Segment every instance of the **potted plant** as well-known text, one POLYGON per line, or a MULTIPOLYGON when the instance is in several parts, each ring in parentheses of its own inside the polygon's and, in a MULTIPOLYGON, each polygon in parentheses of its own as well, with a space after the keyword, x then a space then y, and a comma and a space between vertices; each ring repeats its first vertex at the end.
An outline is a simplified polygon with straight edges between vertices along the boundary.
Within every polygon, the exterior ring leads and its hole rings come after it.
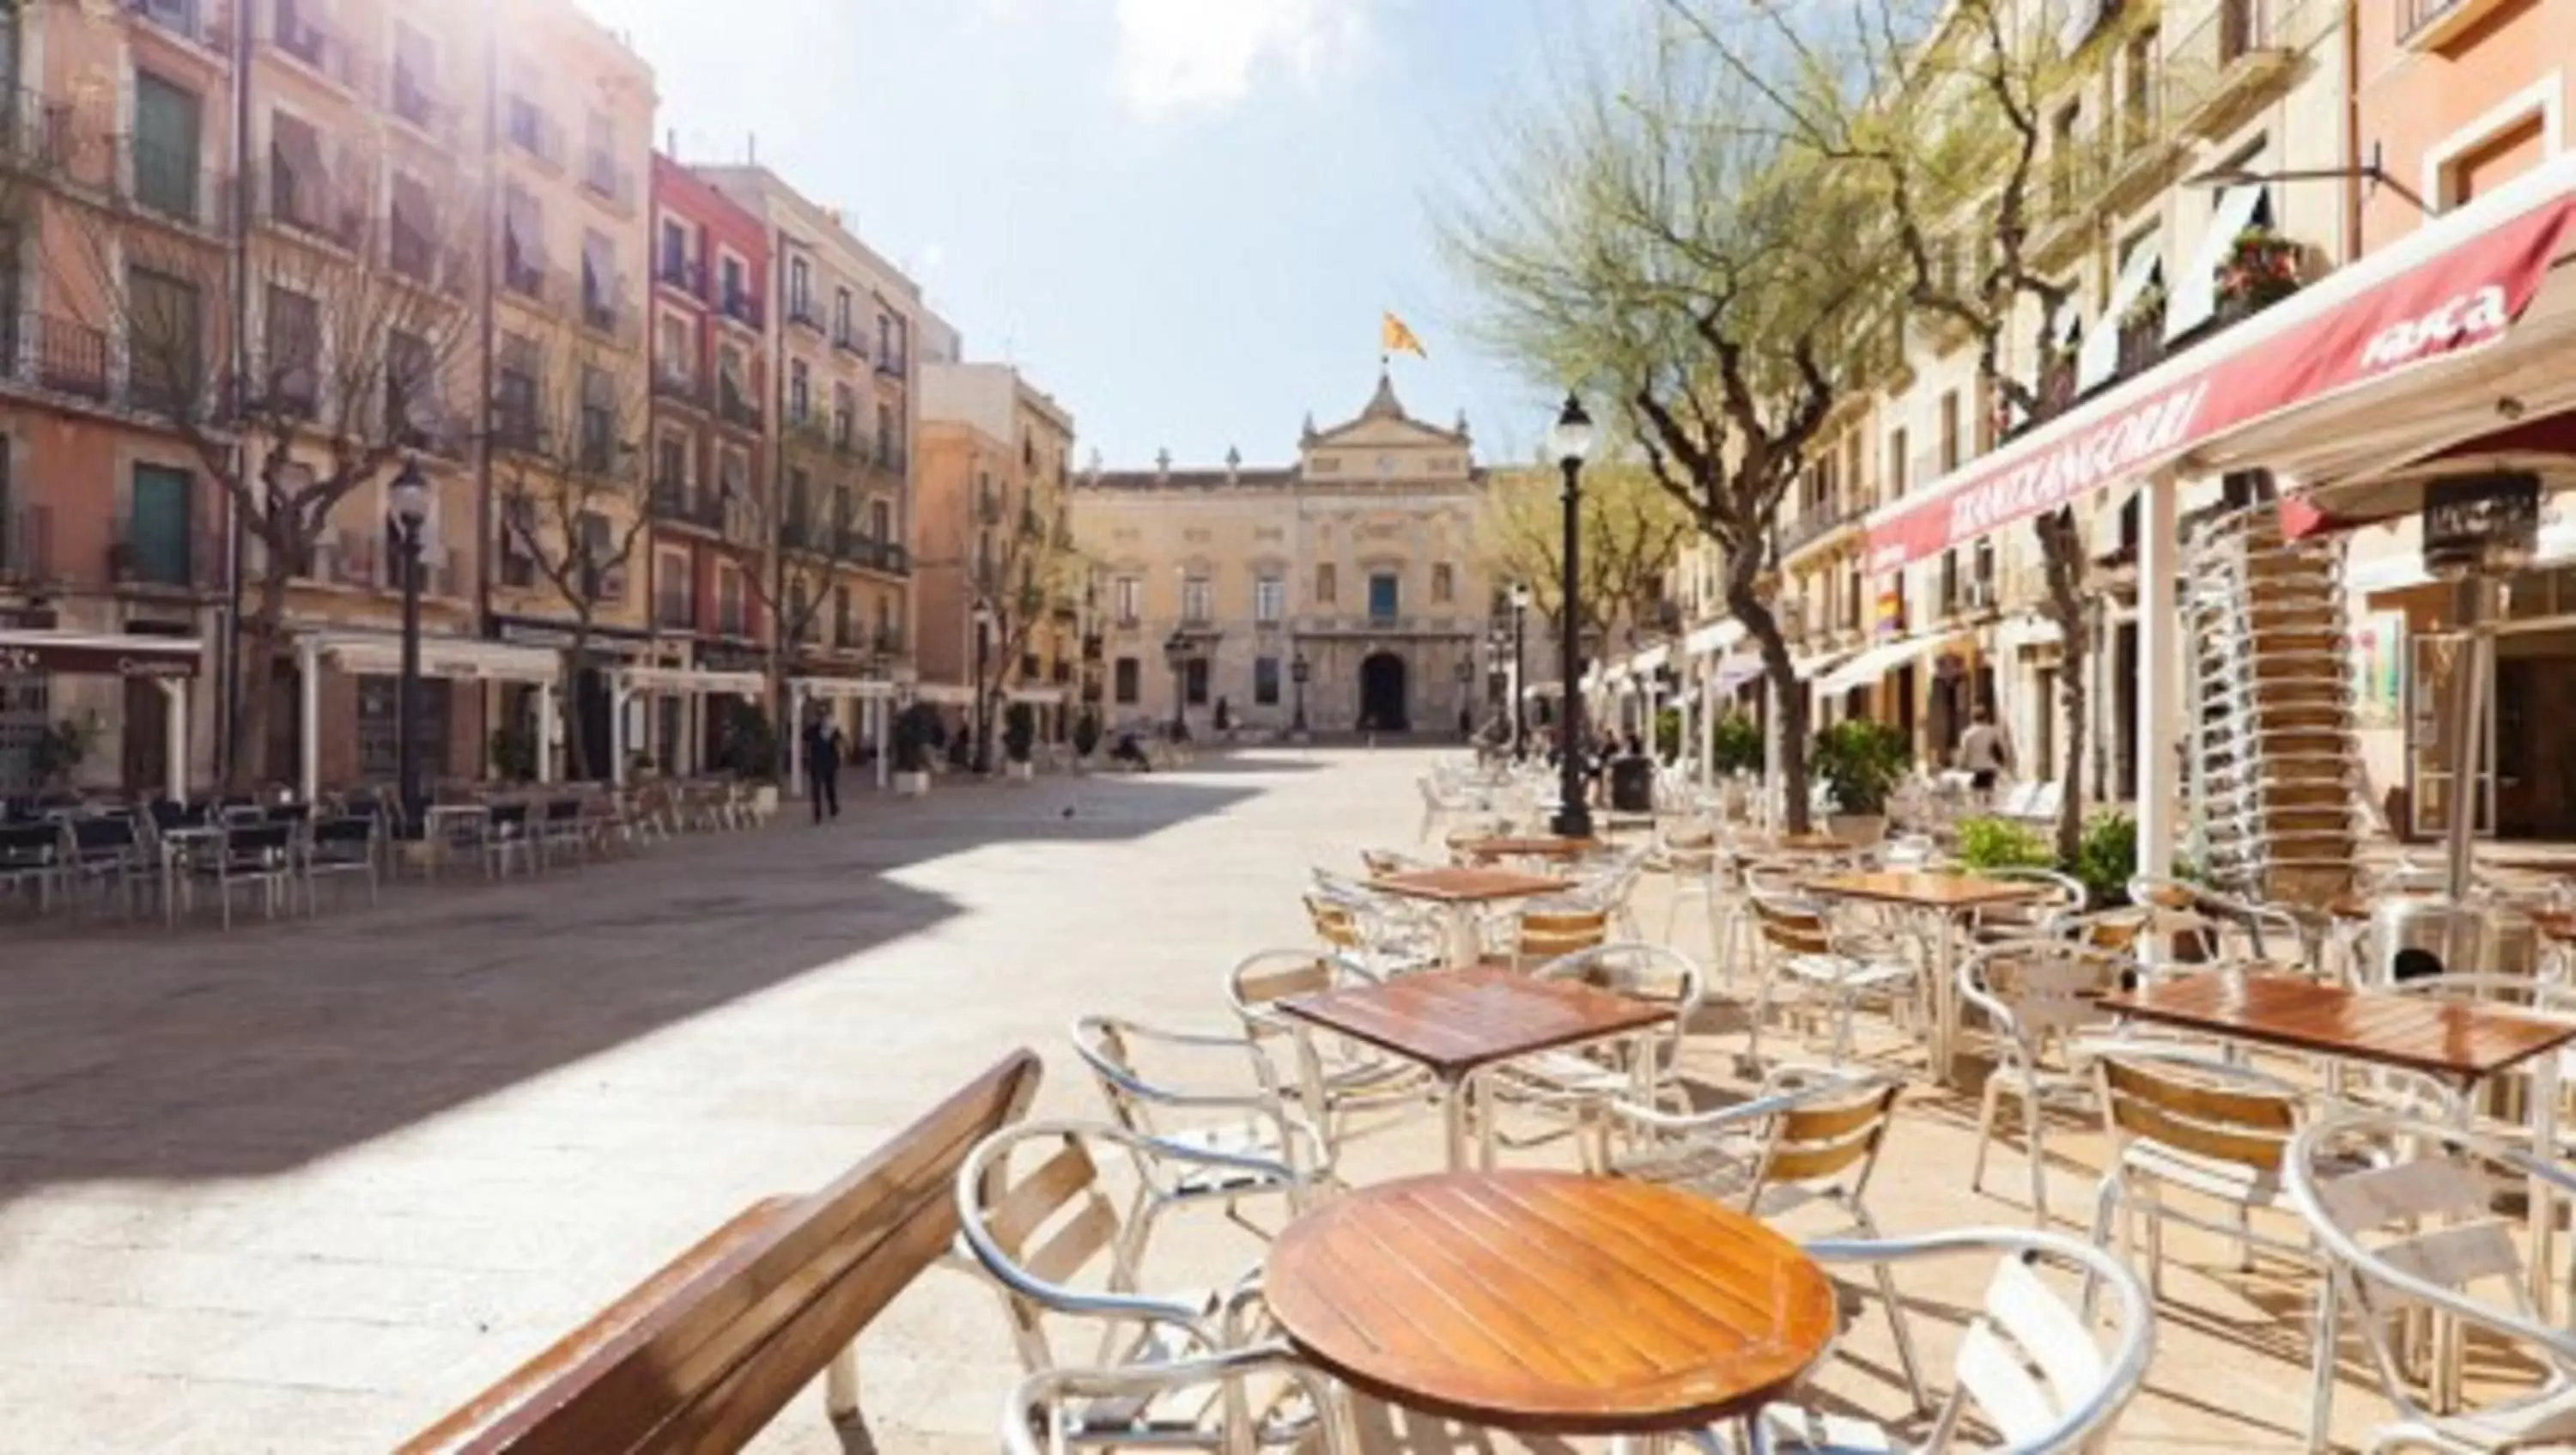
POLYGON ((2012 868, 2056 868, 2056 856, 2046 836, 2035 827, 2000 818, 1982 817, 1963 820, 1957 826, 1954 854, 1962 868, 1979 873, 2012 868))
POLYGON ((1720 774, 1759 774, 1765 765, 1766 746, 1762 730, 1747 714, 1731 711, 1719 719, 1713 731, 1713 768, 1720 774))
MULTIPOLYGON (((2076 860, 2067 870, 2086 887, 2089 906, 2097 910, 2125 906, 2131 902, 2128 887, 2137 870, 2137 833, 2135 821, 2125 813, 2108 809, 2094 816, 2087 824, 2078 844, 2076 860)), ((2177 864, 2176 877, 2186 877, 2181 863, 2177 864)))
POLYGON ((1005 753, 1006 779, 1027 780, 1034 776, 1032 757, 1036 733, 1035 710, 1029 703, 1015 701, 1007 705, 1004 716, 1003 744, 1005 753))
POLYGON ((2218 272, 2217 291, 2222 316, 2232 321, 2246 317, 2297 292, 2300 286, 2300 247, 2268 226, 2258 225, 2239 232, 2218 272))
POLYGON ((538 746, 535 732, 526 724, 514 724, 495 728, 488 734, 488 752, 494 776, 506 782, 525 783, 534 781, 537 775, 538 746))
POLYGON ((2123 312, 2118 321, 2118 374, 2127 377, 2151 367, 2161 358, 2167 310, 2167 295, 2160 283, 2151 281, 2123 312))
POLYGON ((766 712, 754 704, 739 707, 730 719, 723 758, 724 766, 735 778, 754 785, 754 800, 759 813, 775 813, 778 798, 779 742, 766 712))
POLYGON ((893 764, 892 780, 895 791, 902 796, 921 796, 929 792, 931 761, 939 736, 936 712, 926 704, 917 702, 903 708, 895 717, 891 733, 893 764))
POLYGON ((1666 707, 1658 710, 1654 726, 1653 753, 1658 760, 1668 763, 1677 761, 1681 755, 1683 740, 1683 715, 1678 707, 1666 707))
POLYGON ((93 712, 81 718, 64 718, 43 729, 34 742, 31 764, 40 783, 54 789, 68 787, 88 757, 99 733, 99 721, 93 712))
POLYGON ((1848 719, 1815 735, 1810 766, 1829 788, 1835 810, 1828 816, 1828 831, 1847 842, 1870 844, 1884 839, 1886 801, 1910 760, 1910 742, 1897 728, 1861 719, 1848 719))
POLYGON ((1087 708, 1077 716, 1072 729, 1072 744, 1078 764, 1088 764, 1098 747, 1102 734, 1101 725, 1095 712, 1087 708))

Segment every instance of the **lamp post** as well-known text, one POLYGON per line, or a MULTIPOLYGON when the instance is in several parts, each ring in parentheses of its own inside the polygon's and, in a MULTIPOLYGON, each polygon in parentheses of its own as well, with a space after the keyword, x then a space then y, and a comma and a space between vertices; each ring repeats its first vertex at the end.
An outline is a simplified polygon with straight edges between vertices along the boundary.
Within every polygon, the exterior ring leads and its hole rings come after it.
POLYGON ((1583 709, 1580 696, 1573 688, 1580 671, 1579 584, 1579 525, 1581 472, 1594 438, 1594 427, 1578 396, 1570 392, 1549 435, 1549 447, 1563 474, 1561 563, 1560 568, 1560 682, 1565 684, 1559 730, 1560 804, 1551 827, 1564 837, 1588 837, 1592 829, 1584 784, 1583 709))
POLYGON ((1474 735, 1473 717, 1470 696, 1470 687, 1474 674, 1474 664, 1470 657, 1463 657, 1455 664, 1454 675, 1458 685, 1459 717, 1462 739, 1472 739, 1474 735))
POLYGON ((421 683, 420 660, 420 608, 423 535, 430 509, 430 491, 415 459, 407 458, 388 488, 388 521, 396 558, 400 561, 402 598, 400 651, 396 704, 397 734, 397 792, 406 834, 418 834, 423 812, 419 762, 421 683))
POLYGON ((1292 721, 1292 734, 1302 738, 1308 731, 1305 703, 1305 690, 1311 674, 1311 664, 1300 652, 1291 662, 1291 673, 1294 690, 1294 703, 1292 721))
POLYGON ((974 706, 972 771, 981 776, 989 773, 988 703, 989 695, 987 684, 989 634, 993 621, 993 610, 985 600, 978 599, 970 610, 974 634, 973 645, 974 706))
POLYGON ((1184 631, 1177 628, 1164 644, 1164 655, 1174 680, 1174 715, 1171 726, 1171 739, 1177 743, 1186 737, 1185 703, 1186 699, 1185 669, 1189 661, 1190 643, 1184 631))
POLYGON ((1511 589, 1512 624, 1511 631, 1512 668, 1510 673, 1512 726, 1512 749, 1516 759, 1524 757, 1527 731, 1524 646, 1526 613, 1531 597, 1527 585, 1515 584, 1511 589))

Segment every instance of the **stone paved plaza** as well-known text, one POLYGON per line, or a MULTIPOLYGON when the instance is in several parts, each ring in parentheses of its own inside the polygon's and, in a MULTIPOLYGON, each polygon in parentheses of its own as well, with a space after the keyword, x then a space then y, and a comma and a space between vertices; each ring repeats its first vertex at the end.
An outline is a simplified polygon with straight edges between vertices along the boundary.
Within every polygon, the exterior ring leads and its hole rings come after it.
MULTIPOLYGON (((1088 1007, 1168 1022, 1218 1022, 1220 970, 1241 952, 1306 938, 1296 893, 1311 865, 1355 866, 1358 846, 1412 840, 1422 751, 1239 754, 1168 775, 942 789, 925 803, 856 798, 846 819, 660 846, 640 858, 489 887, 476 879, 390 891, 381 907, 236 930, 0 930, 0 1453, 384 1449, 529 1355, 755 1197, 819 1185, 1010 1045, 1038 1046, 1051 1067, 1041 1111, 1087 1116, 1098 1101, 1064 1047, 1065 1023, 1088 1007)), ((2294 1449, 2304 1408, 2302 1279, 2276 1266, 2239 1276, 2225 1251, 2177 1233, 2157 1367, 2114 1444, 2119 1450, 2294 1449)), ((868 1433, 833 1430, 810 1397, 762 1441, 763 1451, 984 1452, 1012 1369, 997 1305, 965 1276, 935 1270, 861 1342, 868 1433)), ((1974 1102, 1923 1092, 1900 1123, 1876 1204, 1890 1231, 2027 1219, 2018 1146, 2000 1152, 1986 1198, 1965 1187, 1974 1102)), ((1965 1269, 1906 1278, 1936 1372, 1982 1279, 1965 1269)), ((1830 1385, 1865 1406, 1891 1399, 1884 1325, 1871 1311, 1830 1385)), ((1436 1165, 1436 1135, 1426 1119, 1357 1149, 1355 1179, 1436 1165)), ((2051 1190, 2059 1218, 2081 1217, 2100 1145, 2069 1122, 2051 1190)), ((1723 1090, 1742 1022, 1720 1005, 1693 1039, 1692 1074, 1723 1090)), ((1181 1259, 1240 1268, 1259 1248, 1221 1228, 1179 1233, 1181 1259)), ((2379 1407, 2349 1365, 2337 1433, 2356 1439, 2379 1407)))

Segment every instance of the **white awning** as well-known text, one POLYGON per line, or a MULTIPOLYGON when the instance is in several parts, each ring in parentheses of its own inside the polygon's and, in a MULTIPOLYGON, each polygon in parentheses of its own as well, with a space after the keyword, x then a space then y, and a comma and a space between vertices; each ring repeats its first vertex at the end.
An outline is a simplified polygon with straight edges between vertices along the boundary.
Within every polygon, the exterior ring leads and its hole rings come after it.
POLYGON ((977 699, 973 687, 963 684, 929 682, 916 684, 913 690, 914 700, 927 704, 945 706, 972 707, 977 699))
POLYGON ((1035 706, 1060 706, 1068 699, 1064 688, 1041 686, 1037 687, 1013 687, 1005 693, 1005 703, 1023 703, 1035 706))
MULTIPOLYGON (((2348 590, 2365 594, 2397 591, 2428 584, 2433 580, 2425 570, 2419 549, 2402 547, 2387 554, 2348 564, 2343 577, 2348 590)), ((2543 569, 2576 561, 2576 521, 2552 521, 2541 527, 2528 569, 2543 569)))
POLYGON ((882 679, 817 676, 790 678, 791 691, 811 699, 855 700, 890 700, 895 694, 895 683, 882 679))
MULTIPOLYGON (((561 676, 562 660, 559 650, 481 639, 424 635, 420 642, 420 669, 425 676, 449 679, 552 683, 561 676)), ((400 672, 401 638, 388 633, 356 632, 321 632, 300 637, 299 646, 355 675, 392 675, 400 672)))
POLYGON ((1761 676, 1765 669, 1758 655, 1731 655, 1720 662, 1714 675, 1715 686, 1721 691, 1732 691, 1761 676))
POLYGON ((2032 615, 2016 615, 2002 620, 1995 628, 1995 648, 1999 651, 2009 651, 2028 646, 2055 644, 2061 642, 2062 634, 2055 621, 2032 615))
POLYGON ((1695 629, 1684 638, 1681 648, 1685 657, 1709 656, 1724 652, 1745 636, 1745 628, 1742 622, 1731 616, 1695 629))
POLYGON ((2173 282, 2168 297, 2164 337, 2169 342, 2179 340, 2215 317, 2218 304, 2218 271, 2231 254, 2239 235, 2253 224, 2266 203, 2266 185, 2257 181, 2231 187, 2220 194, 2211 219, 2189 264, 2173 282))
POLYGON ((1838 692, 1875 683, 1886 674, 1940 648, 1951 638, 1946 632, 1902 638, 1870 647, 1839 667, 1820 677, 1815 684, 1819 691, 1838 692))
POLYGON ((2077 360, 2077 392, 2086 393, 2113 380, 2118 371, 2123 315, 2158 281, 2161 270, 2160 238, 2151 234, 2133 246, 2105 302, 2103 313, 2091 334, 2084 339, 2077 360))
POLYGON ((1629 660, 1627 668, 1630 674, 1640 677, 1650 675, 1662 669, 1670 659, 1670 648, 1668 644, 1657 646, 1638 653, 1629 660))
POLYGON ((617 669, 611 673, 619 691, 631 693, 644 692, 736 696, 755 699, 767 689, 766 679, 758 672, 636 666, 617 669))
POLYGON ((1837 647, 1820 650, 1802 657, 1794 658, 1792 662, 1793 674, 1801 680, 1812 682, 1816 675, 1851 656, 1852 649, 1837 647))

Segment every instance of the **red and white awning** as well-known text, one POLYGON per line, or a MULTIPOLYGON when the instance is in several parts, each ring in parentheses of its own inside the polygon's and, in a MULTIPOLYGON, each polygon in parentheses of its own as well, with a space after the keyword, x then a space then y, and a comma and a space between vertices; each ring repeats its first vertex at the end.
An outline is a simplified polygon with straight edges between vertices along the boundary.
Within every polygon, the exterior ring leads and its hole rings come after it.
MULTIPOLYGON (((2472 203, 2253 317, 2222 331, 1952 473, 1925 492, 1883 506, 1869 518, 1868 560, 1871 571, 1892 571, 2075 500, 2094 489, 2154 474, 2189 454, 2208 469, 2229 468, 2235 460, 2299 472, 2280 452, 2300 432, 2291 416, 2398 377, 2474 370, 2474 356, 2501 341, 2537 299, 2555 266, 2576 256, 2576 156, 2570 154, 2472 203)), ((2433 437, 2405 459, 2453 441, 2433 437)))

